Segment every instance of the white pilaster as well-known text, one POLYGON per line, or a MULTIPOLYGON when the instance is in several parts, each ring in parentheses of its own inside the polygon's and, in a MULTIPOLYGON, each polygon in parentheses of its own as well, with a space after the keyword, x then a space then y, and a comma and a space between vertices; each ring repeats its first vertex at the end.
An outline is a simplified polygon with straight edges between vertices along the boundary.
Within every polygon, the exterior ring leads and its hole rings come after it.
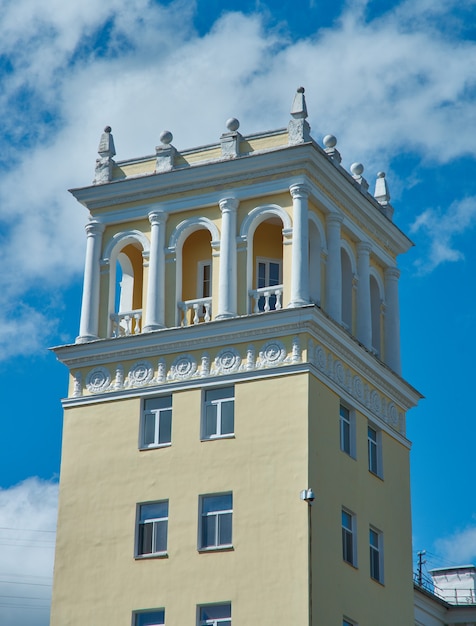
POLYGON ((165 327, 165 226, 168 215, 161 211, 152 211, 148 215, 151 226, 151 237, 146 306, 144 332, 156 330, 165 327))
POLYGON ((326 221, 327 231, 327 238, 328 252, 326 270, 326 306, 328 314, 336 321, 340 324, 342 320, 342 278, 341 255, 341 225, 343 220, 342 216, 335 214, 329 214, 326 221))
POLYGON ((76 343, 84 343, 94 340, 98 338, 99 302, 100 288, 100 262, 102 239, 102 235, 105 225, 97 221, 92 221, 85 226, 87 239, 82 302, 79 335, 76 340, 76 343))
POLYGON ((219 204, 222 215, 221 241, 220 248, 219 285, 217 319, 229 318, 237 316, 237 274, 236 225, 236 216, 239 203, 237 199, 230 197, 220 199, 219 204))
POLYGON ((395 267, 390 267, 385 269, 384 275, 385 277, 385 295, 386 305, 384 334, 385 340, 385 361, 396 373, 401 374, 400 343, 400 328, 399 309, 398 280, 401 272, 395 267))
POLYGON ((291 285, 291 299, 288 307, 293 308, 309 304, 309 254, 308 199, 309 191, 307 186, 303 184, 295 184, 290 187, 290 192, 293 199, 293 227, 292 250, 291 285))
POLYGON ((371 245, 366 242, 360 242, 357 246, 357 270, 358 274, 357 295, 357 338, 369 351, 372 347, 372 329, 371 306, 370 281, 370 257, 371 245))

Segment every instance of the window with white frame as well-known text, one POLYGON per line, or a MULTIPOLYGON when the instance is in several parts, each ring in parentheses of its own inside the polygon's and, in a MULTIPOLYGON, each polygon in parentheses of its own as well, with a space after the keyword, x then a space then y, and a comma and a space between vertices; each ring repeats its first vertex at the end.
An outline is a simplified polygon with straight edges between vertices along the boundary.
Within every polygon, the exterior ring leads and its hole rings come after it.
POLYGON ((382 473, 381 444, 381 432, 368 424, 368 467, 369 471, 376 475, 381 477, 382 473))
POLYGON ((134 614, 133 626, 160 626, 164 625, 165 612, 164 609, 153 609, 155 610, 135 611, 134 614))
MULTIPOLYGON (((280 260, 275 260, 263 258, 257 258, 256 267, 256 275, 257 289, 277 286, 282 284, 282 264, 280 260)), ((275 294, 271 292, 268 302, 270 310, 275 310, 277 298, 275 294)), ((264 295, 259 298, 258 307, 260 311, 265 311, 266 299, 264 295)))
POLYGON ((347 454, 353 457, 355 456, 355 417, 353 412, 349 409, 341 404, 340 407, 340 449, 347 454))
POLYGON ((144 449, 170 445, 171 441, 172 411, 172 395, 157 397, 144 400, 144 408, 142 414, 140 434, 140 447, 144 449))
POLYGON ((234 387, 231 386, 214 389, 206 390, 204 396, 204 402, 202 416, 201 438, 204 440, 230 436, 234 434, 234 387))
POLYGON ((371 527, 369 529, 370 568, 370 575, 372 579, 382 583, 383 581, 383 537, 381 532, 371 527))
POLYGON ((197 294, 197 298, 207 298, 211 296, 212 290, 212 266, 211 261, 207 260, 205 261, 199 261, 197 275, 198 275, 197 294))
POLYGON ((137 548, 136 552, 137 556, 165 554, 167 549, 168 521, 168 500, 152 502, 138 505, 137 522, 138 526, 137 531, 137 548))
POLYGON ((199 536, 199 549, 206 549, 222 547, 230 547, 232 544, 232 526, 233 504, 232 493, 224 493, 222 494, 205 495, 200 497, 200 513, 199 536))
POLYGON ((222 603, 220 604, 215 604, 200 606, 199 609, 199 626, 231 626, 231 603, 222 603))
POLYGON ((351 565, 356 566, 356 522, 355 515, 345 509, 342 509, 342 542, 343 560, 351 565))

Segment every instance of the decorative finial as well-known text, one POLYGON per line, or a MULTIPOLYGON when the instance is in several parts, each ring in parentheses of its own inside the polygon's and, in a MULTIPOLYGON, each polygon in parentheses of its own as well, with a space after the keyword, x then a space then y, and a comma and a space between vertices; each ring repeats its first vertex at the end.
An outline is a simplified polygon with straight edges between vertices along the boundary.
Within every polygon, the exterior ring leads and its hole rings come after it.
POLYGON ((360 163, 353 163, 350 168, 352 174, 355 181, 360 185, 363 190, 367 191, 369 187, 368 183, 362 175, 364 170, 364 166, 360 163))
POLYGON ((233 117, 232 117, 227 120, 226 125, 227 129, 231 132, 234 132, 238 130, 240 125, 239 120, 233 117))
POLYGON ((171 143, 173 139, 173 134, 167 130, 161 132, 159 137, 161 144, 156 147, 156 173, 163 172, 172 170, 174 166, 174 160, 177 153, 176 149, 171 143))
POLYGON ((323 138, 323 142, 325 147, 325 151, 330 158, 336 163, 340 164, 342 159, 339 151, 335 147, 337 143, 337 138, 333 135, 329 134, 323 138))
POLYGON ((93 182, 95 184, 109 182, 112 180, 112 172, 114 164, 113 158, 116 154, 113 137, 111 133, 111 126, 106 126, 101 136, 98 149, 99 158, 96 159, 95 176, 93 182))
POLYGON ((374 197, 381 206, 384 214, 391 219, 393 215, 394 210, 390 203, 390 194, 387 181, 385 177, 386 175, 384 171, 378 172, 375 187, 374 197))
POLYGON ((172 142, 173 138, 173 134, 169 131, 165 130, 160 134, 159 138, 162 144, 167 145, 168 145, 172 142))
POLYGON ((222 153, 222 157, 227 158, 234 158, 240 155, 240 144, 242 136, 238 131, 240 124, 239 119, 232 117, 226 121, 226 125, 228 132, 222 134, 220 138, 222 153))
POLYGON ((289 123, 288 128, 288 141, 289 145, 293 145, 303 143, 311 140, 310 133, 310 127, 306 119, 308 116, 306 102, 304 94, 305 90, 304 87, 299 87, 294 97, 291 109, 291 114, 292 118, 289 123))

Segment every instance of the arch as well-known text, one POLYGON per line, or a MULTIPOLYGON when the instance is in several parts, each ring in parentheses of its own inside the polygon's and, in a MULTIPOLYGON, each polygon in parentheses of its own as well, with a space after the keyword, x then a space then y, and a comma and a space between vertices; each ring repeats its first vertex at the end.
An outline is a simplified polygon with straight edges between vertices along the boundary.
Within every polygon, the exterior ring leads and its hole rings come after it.
POLYGON ((216 225, 209 219, 202 216, 188 218, 179 223, 172 234, 169 241, 169 252, 173 252, 177 255, 177 249, 181 250, 184 242, 187 237, 194 232, 201 229, 208 229, 211 235, 212 245, 213 245, 220 241, 220 233, 216 225))
POLYGON ((132 334, 139 331, 142 323, 141 319, 143 304, 143 261, 148 258, 150 249, 150 242, 145 234, 137 230, 117 233, 109 240, 105 248, 102 263, 107 267, 109 276, 108 313, 108 337, 115 333, 132 334), (114 313, 115 319, 115 329, 111 317, 114 313), (128 316, 124 322, 126 313, 128 316))
POLYGON ((384 299, 384 288, 382 280, 377 271, 373 267, 370 270, 370 297, 371 319, 371 346, 373 351, 379 356, 381 356, 382 328, 382 317, 381 306, 384 299))
POLYGON ((240 233, 240 239, 246 242, 253 238, 254 233, 257 227, 263 222, 272 217, 278 217, 281 221, 285 230, 290 230, 292 226, 291 218, 283 208, 278 205, 271 204, 256 207, 250 211, 241 224, 240 233))
POLYGON ((311 302, 318 305, 321 305, 321 277, 322 271, 321 267, 322 257, 322 251, 325 247, 325 235, 323 227, 318 217, 311 213, 309 215, 309 293, 311 302))
POLYGON ((201 216, 196 216, 184 220, 178 224, 171 236, 169 242, 169 252, 174 254, 176 262, 176 297, 175 301, 176 317, 176 324, 181 325, 181 314, 179 308, 179 304, 183 299, 183 250, 186 240, 197 231, 204 230, 208 231, 211 238, 209 255, 210 263, 212 260, 212 250, 220 241, 220 232, 215 224, 208 218, 201 216))
POLYGON ((341 241, 341 248, 342 294, 342 323, 347 330, 352 333, 353 331, 353 281, 355 273, 355 261, 349 245, 345 241, 341 241))

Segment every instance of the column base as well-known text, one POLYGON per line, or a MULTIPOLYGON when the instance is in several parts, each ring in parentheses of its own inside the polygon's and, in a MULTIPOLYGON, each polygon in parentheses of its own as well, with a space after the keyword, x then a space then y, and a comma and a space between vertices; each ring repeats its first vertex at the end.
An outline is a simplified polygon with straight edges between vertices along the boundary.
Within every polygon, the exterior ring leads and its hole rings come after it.
POLYGON ((215 318, 216 320, 223 319, 228 319, 233 318, 238 316, 234 313, 225 312, 218 314, 215 318))
POLYGON ((161 330, 165 328, 165 325, 157 324, 149 324, 142 329, 142 333, 145 333, 154 331, 161 330))
POLYGON ((303 299, 300 300, 296 300, 291 302, 287 305, 287 308, 297 308, 314 304, 309 301, 307 301, 303 299))
POLYGON ((87 343, 93 341, 100 339, 99 338, 98 336, 90 335, 84 335, 82 336, 78 336, 75 341, 76 345, 77 344, 87 343))

